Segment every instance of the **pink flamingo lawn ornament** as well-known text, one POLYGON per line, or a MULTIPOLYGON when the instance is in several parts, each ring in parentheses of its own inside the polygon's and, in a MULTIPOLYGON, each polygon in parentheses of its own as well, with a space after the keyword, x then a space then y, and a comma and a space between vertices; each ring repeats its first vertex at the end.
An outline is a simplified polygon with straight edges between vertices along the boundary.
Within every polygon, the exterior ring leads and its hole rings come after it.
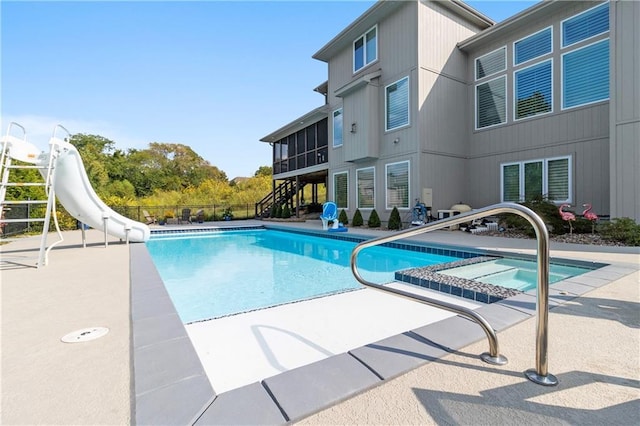
POLYGON ((582 214, 584 218, 592 222, 592 234, 594 234, 595 224, 595 223, 598 219, 598 215, 592 212, 592 205, 588 203, 582 205, 587 209, 584 210, 582 214))
POLYGON ((570 207, 570 204, 565 204, 560 205, 559 209, 558 209, 562 219, 563 220, 568 222, 570 227, 570 234, 572 234, 572 224, 571 222, 576 220, 576 217, 574 213, 562 211, 564 207, 570 207))

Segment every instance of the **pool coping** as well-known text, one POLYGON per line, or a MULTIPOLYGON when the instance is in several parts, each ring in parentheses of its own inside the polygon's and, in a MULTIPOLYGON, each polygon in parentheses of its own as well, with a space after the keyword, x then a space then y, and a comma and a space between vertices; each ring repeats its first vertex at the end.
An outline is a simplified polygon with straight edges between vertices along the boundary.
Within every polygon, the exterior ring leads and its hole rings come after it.
MULTIPOLYGON (((132 378, 133 382, 132 418, 138 424, 283 424, 300 419, 372 388, 382 383, 484 338, 484 333, 480 327, 470 327, 467 319, 456 316, 336 355, 217 395, 210 384, 203 367, 144 244, 130 244, 132 378)), ((599 269, 556 283, 550 291, 550 309, 554 308, 570 300, 636 271, 635 265, 608 264, 599 269)), ((529 291, 476 309, 498 332, 531 317, 536 315, 536 291, 529 291)), ((268 224, 257 228, 276 229, 346 240, 345 235, 286 228, 268 224)), ((465 251, 509 257, 530 259, 532 256, 463 247, 465 251)), ((461 250, 461 247, 407 240, 413 245, 434 247, 438 250, 461 250)), ((565 259, 568 264, 592 264, 597 263, 565 259)), ((352 235, 348 238, 372 239, 372 236, 352 235)), ((229 230, 223 226, 202 230, 229 230)), ((236 230, 248 227, 231 227, 236 230)))

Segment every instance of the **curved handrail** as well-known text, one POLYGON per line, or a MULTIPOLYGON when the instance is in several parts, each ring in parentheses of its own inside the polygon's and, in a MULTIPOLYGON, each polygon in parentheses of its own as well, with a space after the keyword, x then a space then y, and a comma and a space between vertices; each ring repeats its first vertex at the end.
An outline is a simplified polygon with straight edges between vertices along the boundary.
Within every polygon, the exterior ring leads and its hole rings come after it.
POLYGON ((472 310, 446 302, 414 294, 367 281, 360 274, 356 264, 358 252, 366 248, 401 239, 415 236, 442 228, 467 222, 494 214, 513 213, 525 218, 534 228, 537 240, 537 315, 536 338, 536 369, 525 371, 526 377, 536 383, 549 386, 558 384, 557 378, 548 372, 547 350, 548 346, 548 306, 549 284, 549 251, 548 232, 544 223, 538 215, 527 207, 514 203, 501 203, 471 211, 439 221, 425 224, 389 235, 365 241, 357 245, 352 252, 350 260, 352 272, 357 280, 362 284, 368 287, 388 292, 462 315, 478 323, 483 329, 487 335, 490 347, 490 353, 480 355, 484 361, 499 364, 506 364, 506 359, 499 354, 499 347, 496 333, 483 317, 472 310))

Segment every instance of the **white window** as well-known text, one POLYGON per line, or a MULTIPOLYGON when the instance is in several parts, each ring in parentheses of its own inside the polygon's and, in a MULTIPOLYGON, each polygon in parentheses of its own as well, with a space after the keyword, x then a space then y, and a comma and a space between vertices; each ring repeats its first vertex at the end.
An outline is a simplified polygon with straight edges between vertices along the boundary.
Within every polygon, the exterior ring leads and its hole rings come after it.
POLYGON ((522 69, 514 73, 514 116, 516 120, 550 112, 552 111, 552 60, 550 59, 522 69))
POLYGON ((385 87, 385 129, 386 131, 398 128, 409 124, 409 77, 406 77, 385 87))
POLYGON ((475 78, 478 80, 492 75, 506 70, 506 47, 502 47, 475 59, 475 78))
POLYGON ((571 202, 571 157, 559 157, 555 158, 543 159, 501 164, 501 201, 506 202, 512 202, 527 201, 542 196, 553 202, 571 202))
POLYGON ((375 206, 375 171, 374 167, 365 168, 356 170, 357 192, 357 208, 373 209, 375 206))
POLYGON ((604 33, 609 31, 609 2, 594 7, 570 18, 562 22, 561 26, 562 40, 562 47, 564 48, 604 33))
POLYGON ((386 209, 392 209, 396 207, 399 209, 409 209, 409 161, 404 161, 402 162, 392 163, 385 165, 386 177, 386 209))
POLYGON ((345 172, 335 173, 333 176, 333 190, 334 196, 333 198, 338 208, 348 209, 348 173, 346 170, 345 172))
POLYGON ((562 109, 575 107, 609 99, 609 38, 566 53, 562 57, 562 109))
POLYGON ((333 147, 338 147, 343 145, 343 111, 341 107, 340 109, 333 111, 333 147))
POLYGON ((476 129, 488 127, 504 123, 506 122, 506 76, 502 76, 476 86, 476 129))
POLYGON ((514 65, 519 65, 552 52, 552 28, 548 27, 524 38, 514 42, 514 65))
POLYGON ((354 73, 358 71, 367 65, 377 60, 377 27, 374 27, 354 41, 353 46, 353 67, 354 73))

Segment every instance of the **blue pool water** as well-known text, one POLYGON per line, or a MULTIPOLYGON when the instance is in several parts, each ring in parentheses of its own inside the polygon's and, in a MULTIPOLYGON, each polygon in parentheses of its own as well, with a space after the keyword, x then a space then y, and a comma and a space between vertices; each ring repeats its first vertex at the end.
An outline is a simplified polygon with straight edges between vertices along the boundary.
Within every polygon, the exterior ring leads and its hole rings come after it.
MULTIPOLYGON (((446 270, 438 271, 442 274, 465 278, 499 286, 523 291, 527 291, 536 288, 537 284, 537 263, 532 261, 504 258, 480 263, 453 268, 446 270)), ((580 275, 592 270, 588 268, 555 264, 550 264, 549 277, 549 284, 580 275)))
MULTIPOLYGON (((186 323, 229 315, 359 288, 360 284, 354 278, 349 265, 351 252, 357 243, 273 230, 253 230, 249 231, 228 231, 199 235, 153 238, 146 243, 149 251, 182 321, 186 323)), ((410 268, 461 260, 455 257, 422 253, 383 247, 374 247, 363 250, 358 257, 358 267, 363 277, 371 282, 384 283, 393 281, 395 271, 410 268)))

